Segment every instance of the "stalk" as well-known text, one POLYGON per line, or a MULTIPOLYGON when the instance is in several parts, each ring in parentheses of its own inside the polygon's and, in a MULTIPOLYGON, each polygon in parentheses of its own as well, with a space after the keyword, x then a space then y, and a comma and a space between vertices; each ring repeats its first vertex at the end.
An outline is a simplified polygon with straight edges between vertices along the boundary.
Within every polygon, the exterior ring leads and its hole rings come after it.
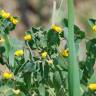
POLYGON ((8 60, 9 56, 10 48, 10 43, 7 35, 5 34, 3 34, 3 37, 5 41, 4 44, 5 42, 4 46, 5 44, 6 53, 5 54, 8 60))
POLYGON ((56 1, 54 1, 53 4, 52 16, 52 24, 55 24, 55 20, 54 20, 56 13, 56 1))
POLYGON ((68 40, 69 54, 70 52, 69 57, 69 64, 68 73, 68 77, 69 91, 69 96, 80 96, 80 85, 79 72, 79 68, 77 58, 75 46, 74 37, 74 0, 67 0, 68 2, 67 1, 68 5, 68 40))

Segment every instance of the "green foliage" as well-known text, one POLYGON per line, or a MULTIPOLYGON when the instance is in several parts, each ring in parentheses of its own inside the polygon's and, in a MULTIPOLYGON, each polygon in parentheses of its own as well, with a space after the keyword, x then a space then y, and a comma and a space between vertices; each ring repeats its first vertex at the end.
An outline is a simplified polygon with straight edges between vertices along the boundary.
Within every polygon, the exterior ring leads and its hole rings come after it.
MULTIPOLYGON (((1 43, 0 46, 0 64, 5 65, 8 69, 14 76, 11 78, 7 79, 3 77, 3 73, 2 71, 2 76, 0 76, 0 96, 61 96, 69 96, 68 85, 68 69, 69 61, 68 57, 64 57, 62 54, 62 49, 59 48, 61 43, 61 41, 66 40, 67 42, 68 38, 68 23, 67 19, 63 19, 61 26, 65 29, 60 32, 60 33, 50 28, 48 29, 47 30, 41 27, 36 28, 34 27, 30 28, 25 34, 30 34, 31 37, 32 35, 32 40, 20 40, 16 38, 9 36, 9 33, 14 29, 16 25, 14 25, 7 17, 6 19, 1 16, 0 17, 0 36, 5 40, 2 45, 1 43), (16 56, 15 53, 18 50, 23 50, 24 54, 21 55, 23 56, 16 56), (46 58, 42 58, 42 54, 43 52, 47 52, 47 54, 46 58), (18 90, 21 92, 17 93, 12 90, 18 91, 18 90), (54 61, 50 63, 47 62, 50 60, 54 61)), ((80 87, 82 96, 94 96, 95 92, 88 89, 87 85, 91 83, 96 83, 95 73, 93 69, 94 63, 95 65, 96 53, 95 55, 96 49, 96 39, 91 39, 86 42, 86 61, 78 61, 79 63, 80 69, 79 67, 80 73, 80 87)), ((75 44, 77 49, 76 51, 78 52, 78 48, 81 41, 86 38, 85 33, 78 26, 74 25, 75 40, 75 44)), ((68 48, 68 47, 67 43, 63 49, 64 50, 68 48)), ((91 19, 90 23, 95 22, 93 21, 95 20, 91 19)))

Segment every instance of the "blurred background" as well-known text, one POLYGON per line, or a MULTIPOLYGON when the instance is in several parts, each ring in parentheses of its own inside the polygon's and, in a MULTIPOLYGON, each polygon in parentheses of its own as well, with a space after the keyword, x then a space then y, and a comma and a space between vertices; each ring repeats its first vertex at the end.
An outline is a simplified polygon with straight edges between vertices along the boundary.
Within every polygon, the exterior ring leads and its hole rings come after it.
MULTIPOLYGON (((12 33, 15 37, 16 35, 18 36, 22 36, 27 29, 34 25, 35 26, 45 26, 49 24, 50 24, 52 15, 53 1, 55 0, 0 0, 0 9, 3 9, 11 13, 11 14, 20 18, 20 22, 17 26, 16 30, 13 32, 12 33)), ((88 30, 88 26, 87 19, 88 21, 89 17, 96 18, 96 11, 95 13, 96 7, 96 0, 74 0, 75 7, 76 11, 75 10, 76 14, 76 22, 82 29, 83 30, 91 31, 89 30, 88 30)), ((67 16, 67 5, 66 1, 68 0, 63 0, 65 1, 61 4, 64 5, 63 10, 64 11, 62 11, 65 17, 67 16)), ((57 4, 57 9, 60 5, 61 0, 56 0, 57 4)), ((57 19, 59 19, 58 17, 57 19)), ((89 33, 90 35, 90 32, 89 33)))

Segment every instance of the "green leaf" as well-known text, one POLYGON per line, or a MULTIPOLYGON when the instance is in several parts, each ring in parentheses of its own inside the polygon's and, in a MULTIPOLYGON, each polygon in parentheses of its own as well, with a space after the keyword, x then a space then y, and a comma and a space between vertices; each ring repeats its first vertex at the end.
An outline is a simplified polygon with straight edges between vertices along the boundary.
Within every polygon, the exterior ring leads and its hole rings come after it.
POLYGON ((5 47, 1 46, 0 47, 0 54, 4 53, 5 51, 5 47))
POLYGON ((89 85, 91 83, 96 83, 96 71, 94 71, 94 73, 90 78, 88 81, 89 85))
POLYGON ((30 62, 26 63, 26 64, 23 69, 23 72, 35 72, 36 70, 36 66, 33 62, 30 62))
POLYGON ((57 45, 61 44, 60 43, 59 34, 53 31, 54 30, 49 30, 48 33, 47 38, 48 42, 47 40, 48 44, 48 46, 57 45))
MULTIPOLYGON (((60 56, 59 56, 55 59, 57 60, 57 64, 64 70, 67 70, 68 68, 68 60, 60 56)), ((55 65, 56 65, 56 64, 55 63, 55 65)))
POLYGON ((31 72, 25 72, 27 73, 23 73, 24 81, 26 83, 26 87, 28 91, 29 90, 31 86, 31 72))
MULTIPOLYGON (((85 32, 84 32, 81 30, 80 29, 77 25, 74 25, 74 31, 75 35, 74 33, 75 37, 74 35, 75 39, 76 40, 85 38, 85 32)), ((66 19, 65 18, 62 22, 62 23, 64 27, 64 35, 67 39, 69 37, 67 36, 68 34, 67 35, 68 31, 67 33, 68 29, 67 31, 68 25, 68 20, 66 19)))
POLYGON ((54 74, 54 83, 57 82, 57 83, 55 84, 60 86, 62 83, 60 75, 58 71, 57 70, 54 74))
POLYGON ((9 38, 11 46, 15 49, 14 50, 22 49, 24 45, 24 41, 22 41, 15 37, 11 37, 9 38))
POLYGON ((11 48, 9 54, 9 65, 12 67, 14 67, 14 48, 11 48))
POLYGON ((45 88, 43 84, 39 84, 38 91, 39 89, 40 96, 45 96, 45 88))
POLYGON ((52 83, 53 83, 54 72, 53 74, 53 72, 49 72, 49 77, 52 83))
POLYGON ((90 53, 92 53, 96 58, 96 53, 95 55, 96 49, 96 45, 95 47, 96 43, 96 39, 95 38, 90 40, 86 43, 86 48, 89 54, 90 53))
POLYGON ((48 91, 48 92, 50 96, 56 96, 56 93, 54 88, 50 88, 49 86, 48 91))
POLYGON ((94 19, 90 18, 88 21, 88 22, 91 27, 96 24, 96 19, 94 19))
POLYGON ((31 29, 33 33, 35 33, 40 30, 40 28, 32 27, 32 29, 31 29))

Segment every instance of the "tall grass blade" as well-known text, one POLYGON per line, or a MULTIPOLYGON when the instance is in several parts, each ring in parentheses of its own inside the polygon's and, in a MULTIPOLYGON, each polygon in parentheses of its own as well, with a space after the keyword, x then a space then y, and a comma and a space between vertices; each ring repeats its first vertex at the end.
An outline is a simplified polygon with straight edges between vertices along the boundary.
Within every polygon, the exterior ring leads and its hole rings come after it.
POLYGON ((69 84, 69 96, 80 96, 80 86, 79 73, 79 69, 77 59, 75 47, 74 36, 74 0, 68 0, 68 43, 70 55, 69 56, 69 66, 68 71, 69 69, 68 73, 69 71, 68 76, 68 78, 69 82, 68 80, 69 84))

